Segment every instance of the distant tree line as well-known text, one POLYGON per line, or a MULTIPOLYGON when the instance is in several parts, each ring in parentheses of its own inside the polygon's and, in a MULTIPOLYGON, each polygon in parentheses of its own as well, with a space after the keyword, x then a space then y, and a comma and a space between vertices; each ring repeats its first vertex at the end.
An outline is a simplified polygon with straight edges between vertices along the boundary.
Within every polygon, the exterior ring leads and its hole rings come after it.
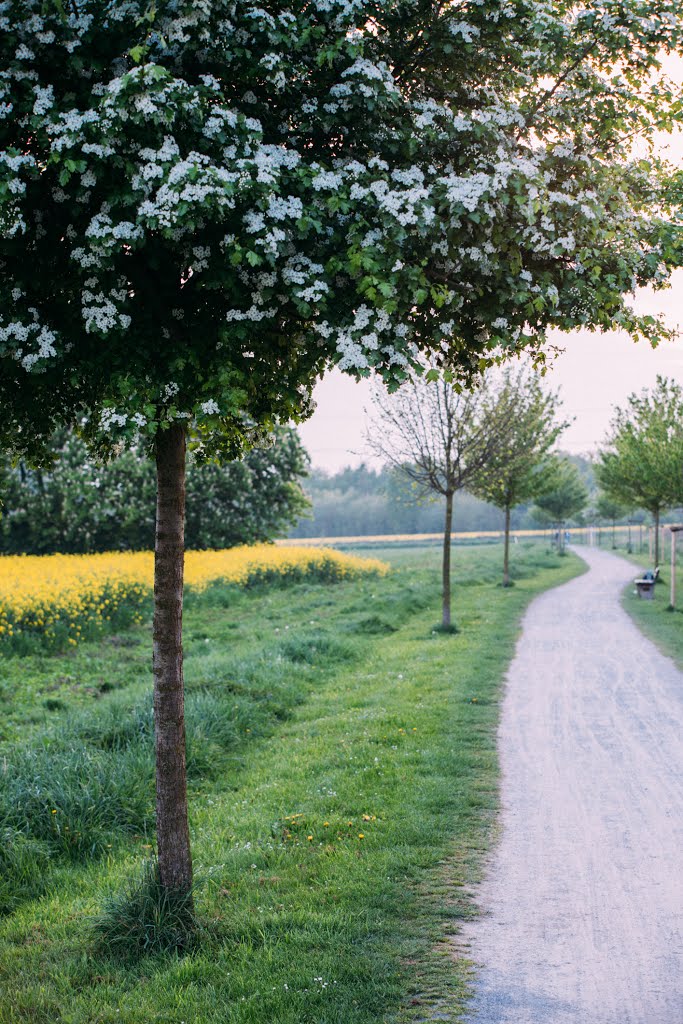
MULTIPOLYGON (((441 501, 416 500, 415 489, 389 466, 362 464, 354 467, 348 466, 334 473, 315 467, 302 484, 311 505, 310 512, 291 529, 289 536, 293 538, 438 533, 442 532, 444 515, 441 501)), ((455 499, 456 512, 454 529, 458 531, 500 531, 504 529, 505 511, 490 503, 479 499, 465 489, 455 499)), ((532 501, 528 501, 511 510, 511 529, 538 529, 541 524, 532 501)), ((575 465, 589 493, 593 494, 595 487, 592 463, 586 456, 566 455, 568 459, 575 465)))
MULTIPOLYGON (((348 466, 333 473, 318 467, 313 468, 303 482, 303 488, 310 503, 310 511, 289 531, 292 538, 320 537, 356 537, 404 534, 439 534, 443 526, 443 511, 441 501, 418 500, 414 488, 389 466, 377 466, 361 463, 357 466, 348 466)), ((505 523, 505 511, 488 502, 477 499, 465 489, 456 498, 456 529, 465 531, 488 530, 503 530, 505 523)), ((511 529, 537 529, 543 524, 533 503, 528 501, 511 510, 511 529)), ((590 495, 594 494, 596 485, 592 461, 586 456, 565 454, 564 457, 576 467, 590 495)))
MULTIPOLYGON (((310 516, 300 520, 290 533, 291 537, 318 537, 407 534, 440 532, 443 525, 443 512, 440 504, 426 500, 416 501, 412 488, 388 465, 373 466, 363 463, 355 467, 347 467, 333 474, 315 467, 304 483, 304 489, 311 502, 310 516)), ((502 522, 498 509, 464 492, 458 500, 458 530, 499 530, 502 522)))
MULTIPOLYGON (((60 431, 53 439, 54 464, 50 470, 30 469, 23 461, 15 465, 0 457, 0 552, 39 554, 58 552, 79 553, 126 549, 152 549, 154 544, 156 482, 154 464, 142 453, 131 449, 104 463, 93 460, 83 442, 70 431, 60 431)), ((278 428, 269 447, 251 449, 242 460, 220 465, 212 463, 189 464, 186 483, 187 503, 185 534, 188 549, 222 548, 270 540, 285 533, 310 507, 301 487, 301 479, 308 471, 309 459, 294 429, 278 428)))

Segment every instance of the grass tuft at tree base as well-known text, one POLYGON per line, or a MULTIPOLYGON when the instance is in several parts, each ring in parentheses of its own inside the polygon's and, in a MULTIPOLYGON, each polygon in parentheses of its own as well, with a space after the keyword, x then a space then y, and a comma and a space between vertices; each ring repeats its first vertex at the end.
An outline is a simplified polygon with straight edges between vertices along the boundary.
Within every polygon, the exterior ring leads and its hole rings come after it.
POLYGON ((161 886, 156 861, 149 861, 144 864, 139 877, 131 882, 119 893, 110 897, 93 924, 93 931, 96 953, 124 961, 137 961, 142 957, 174 953, 186 953, 197 947, 201 931, 194 909, 194 891, 178 891, 161 886))
POLYGON ((456 623, 451 623, 447 625, 443 623, 438 623, 432 627, 432 634, 457 635, 460 631, 456 623))

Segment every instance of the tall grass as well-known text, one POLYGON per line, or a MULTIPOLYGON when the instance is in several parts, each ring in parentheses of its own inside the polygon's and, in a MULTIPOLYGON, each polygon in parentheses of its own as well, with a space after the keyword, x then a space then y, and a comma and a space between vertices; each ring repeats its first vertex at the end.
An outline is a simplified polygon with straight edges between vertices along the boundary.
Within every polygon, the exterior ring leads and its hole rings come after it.
POLYGON ((61 658, 9 659, 5 693, 16 725, 0 749, 17 780, 0 777, 0 829, 13 839, 6 846, 19 869, 0 926, 0 1021, 4 1024, 328 1024, 382 1024, 457 1017, 465 977, 444 940, 457 917, 472 913, 470 891, 491 832, 496 803, 495 732, 501 681, 525 602, 541 587, 568 577, 577 567, 544 552, 517 550, 520 585, 509 592, 498 587, 500 550, 488 549, 456 554, 458 636, 445 637, 432 632, 439 599, 438 553, 403 552, 391 577, 328 587, 311 584, 230 594, 228 608, 207 598, 187 604, 186 681, 193 848, 198 876, 207 880, 196 895, 196 913, 207 929, 198 935, 176 906, 164 906, 149 870, 140 878, 141 863, 153 856, 152 726, 145 645, 95 644, 61 658), (91 847, 63 843, 45 819, 58 788, 74 822, 87 818, 91 847), (105 768, 112 771, 106 796, 92 818, 90 809, 105 768), (41 802, 23 801, 41 757, 41 802), (65 704, 48 712, 42 700, 46 695, 65 704), (91 922, 97 916, 99 940, 93 946, 91 922), (65 772, 60 757, 74 762, 65 772))
MULTIPOLYGON (((152 846, 154 815, 154 725, 151 693, 133 701, 125 692, 115 694, 91 708, 73 713, 33 735, 31 745, 6 746, 0 773, 0 832, 6 837, 3 856, 7 864, 0 891, 0 913, 13 909, 21 900, 41 890, 51 865, 59 861, 86 862, 111 850, 127 837, 135 837, 143 846, 152 846)), ((225 768, 226 758, 247 741, 268 736, 306 695, 307 669, 324 668, 354 660, 359 654, 351 638, 339 639, 309 627, 307 631, 275 641, 268 648, 217 666, 206 665, 189 690, 186 703, 188 777, 195 785, 215 777, 225 768)))

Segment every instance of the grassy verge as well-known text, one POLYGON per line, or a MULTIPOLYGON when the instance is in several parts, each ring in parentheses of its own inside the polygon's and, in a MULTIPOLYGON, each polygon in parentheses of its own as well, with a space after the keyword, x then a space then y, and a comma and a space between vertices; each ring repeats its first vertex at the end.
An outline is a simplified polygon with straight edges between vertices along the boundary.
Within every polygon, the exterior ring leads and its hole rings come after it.
MULTIPOLYGON (((683 671, 683 539, 678 538, 676 573, 676 605, 673 610, 670 603, 671 570, 670 565, 670 540, 667 534, 660 556, 660 579, 655 589, 655 597, 653 601, 640 599, 631 584, 624 590, 622 601, 623 606, 645 635, 657 645, 661 651, 675 660, 683 671)), ((617 536, 617 545, 613 550, 610 536, 609 550, 632 561, 637 569, 653 568, 646 544, 641 547, 636 543, 637 534, 634 530, 633 551, 628 553, 625 538, 617 536)), ((607 544, 603 541, 603 547, 607 548, 607 544)))
POLYGON ((137 628, 118 638, 63 655, 7 659, 2 666, 6 718, 1 754, 0 817, 16 888, 6 893, 6 916, 0 928, 0 1021, 4 1024, 112 1024, 372 1024, 457 1018, 466 982, 465 966, 454 962, 447 938, 462 917, 473 913, 470 891, 490 836, 497 797, 495 739, 501 679, 512 652, 521 613, 532 595, 581 571, 575 558, 558 559, 538 545, 518 545, 515 588, 498 588, 500 548, 484 547, 455 553, 454 606, 461 632, 447 637, 433 630, 438 618, 438 551, 407 551, 390 554, 396 570, 386 579, 265 589, 247 594, 217 587, 187 605, 186 636, 192 827, 198 885, 197 906, 205 930, 197 949, 188 956, 151 956, 131 963, 95 950, 92 923, 106 898, 117 895, 139 872, 151 846, 152 790, 147 629, 137 628))

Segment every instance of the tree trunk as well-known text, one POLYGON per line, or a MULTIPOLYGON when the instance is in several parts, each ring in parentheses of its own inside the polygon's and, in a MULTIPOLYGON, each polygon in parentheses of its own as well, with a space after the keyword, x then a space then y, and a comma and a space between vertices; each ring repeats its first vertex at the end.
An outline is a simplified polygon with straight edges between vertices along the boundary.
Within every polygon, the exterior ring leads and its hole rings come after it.
POLYGON ((510 509, 509 505, 505 507, 505 525, 504 548, 503 581, 503 586, 507 588, 510 584, 509 569, 509 552, 510 530, 510 509))
POLYGON ((616 529, 615 520, 613 517, 612 522, 612 549, 615 550, 617 545, 616 544, 616 529))
POLYGON ((154 700, 156 765, 156 816, 159 878, 164 887, 188 893, 193 883, 187 805, 182 634, 185 494, 185 464, 186 442, 185 427, 177 422, 158 434, 156 442, 157 496, 154 591, 154 700))
POLYGON ((659 508, 654 514, 654 565, 656 568, 659 564, 660 532, 660 526, 659 522, 660 516, 659 508))
POLYGON ((451 539, 453 508, 453 494, 449 492, 446 496, 446 507, 444 531, 442 573, 443 590, 442 595, 442 624, 445 630, 451 627, 451 584, 450 579, 451 557, 451 539))

